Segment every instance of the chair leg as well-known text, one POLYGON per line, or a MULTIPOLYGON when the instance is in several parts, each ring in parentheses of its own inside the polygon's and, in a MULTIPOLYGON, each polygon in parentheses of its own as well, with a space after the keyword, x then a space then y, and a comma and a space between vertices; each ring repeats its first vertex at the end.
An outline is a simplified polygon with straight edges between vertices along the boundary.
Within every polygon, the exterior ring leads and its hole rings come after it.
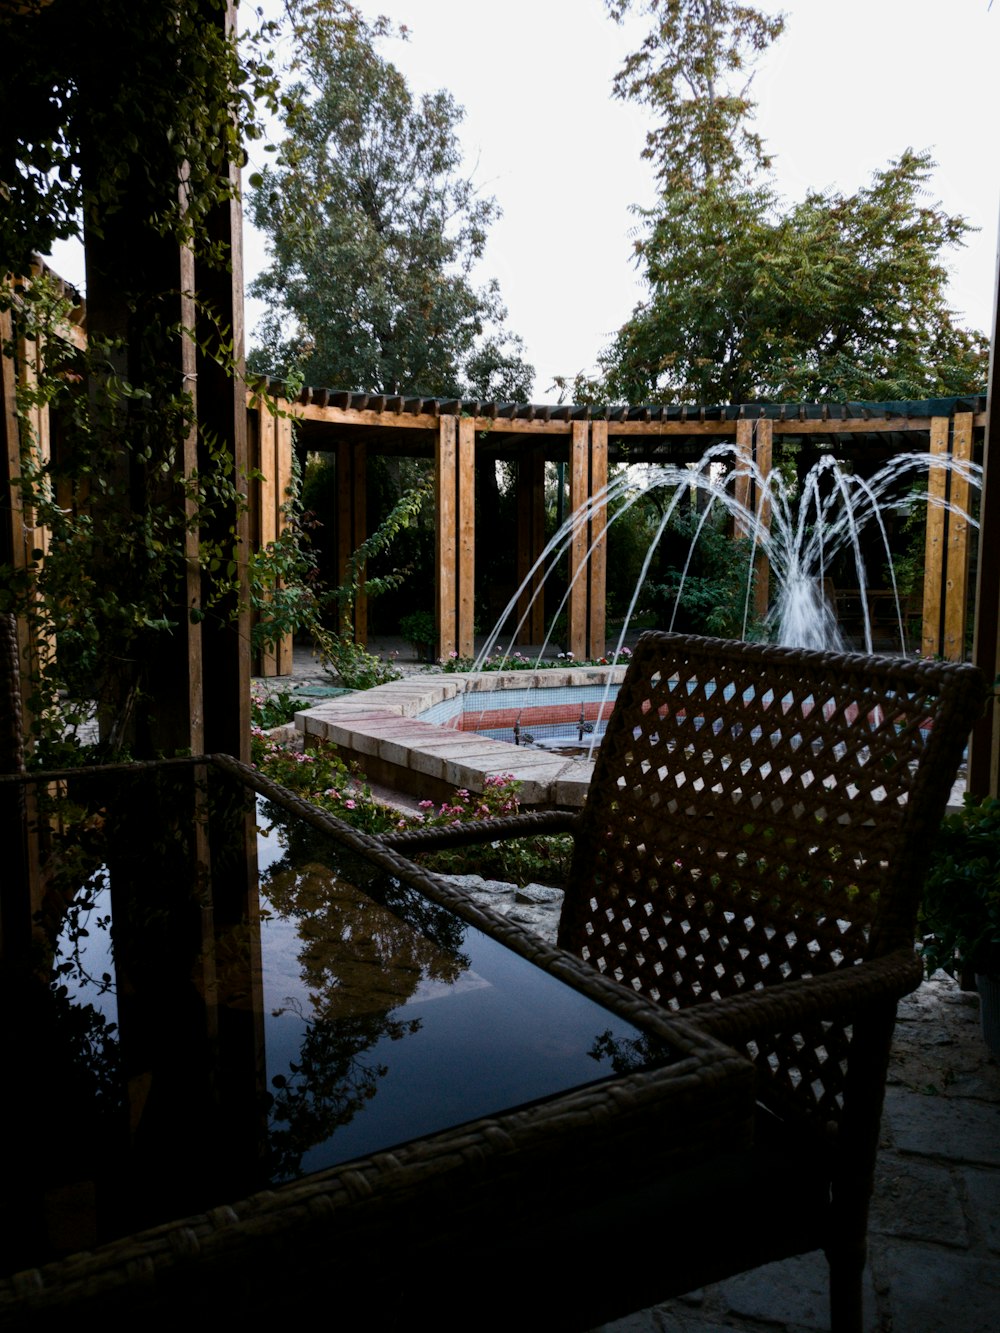
POLYGON ((866 1246, 863 1240, 859 1245, 831 1247, 827 1252, 830 1274, 830 1295, 831 1333, 863 1333, 863 1275, 866 1258, 866 1246))

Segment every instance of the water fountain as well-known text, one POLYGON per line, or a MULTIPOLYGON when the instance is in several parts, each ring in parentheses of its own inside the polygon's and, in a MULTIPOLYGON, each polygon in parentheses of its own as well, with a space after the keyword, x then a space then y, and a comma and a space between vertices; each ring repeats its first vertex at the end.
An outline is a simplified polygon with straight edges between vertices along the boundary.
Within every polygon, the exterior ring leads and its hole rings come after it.
MULTIPOLYGON (((544 699, 550 711, 564 709, 569 730, 592 752, 625 669, 618 662, 658 545, 674 515, 687 498, 700 516, 681 580, 687 577, 697 537, 720 507, 751 541, 743 625, 749 622, 752 564, 766 557, 775 597, 765 625, 770 638, 788 646, 841 649, 845 643, 823 588, 834 561, 845 552, 852 562, 862 610, 864 647, 874 650, 860 534, 874 524, 896 591, 885 514, 912 504, 911 482, 933 468, 945 468, 970 485, 978 486, 982 470, 974 464, 925 452, 896 456, 868 479, 846 472, 832 455, 823 455, 798 485, 776 469, 766 475, 730 443, 711 446, 693 466, 660 465, 627 470, 571 517, 553 537, 503 613, 471 673, 413 678, 320 705, 298 715, 297 725, 308 734, 325 737, 359 760, 373 778, 383 776, 400 787, 433 798, 459 786, 481 791, 484 776, 504 772, 520 778, 524 804, 581 805, 585 797, 592 763, 525 742, 525 733, 540 735, 537 710, 544 699), (613 524, 655 487, 671 495, 650 542, 609 667, 584 669, 571 664, 534 670, 484 675, 480 668, 509 632, 509 655, 529 612, 514 624, 518 600, 540 570, 547 579, 579 530, 604 508, 613 524), (478 713, 483 724, 518 729, 517 745, 481 737, 465 728, 464 717, 478 713), (748 505, 739 496, 753 489, 754 501, 748 505)), ((974 518, 930 488, 922 497, 929 506, 941 506, 976 527, 974 518)), ((896 596, 900 651, 906 652, 905 626, 896 596)), ((568 588, 554 619, 562 612, 570 593, 568 588)))
MULTIPOLYGON (((918 499, 947 510, 977 528, 975 520, 964 508, 928 491, 917 498, 907 484, 939 467, 978 488, 982 469, 974 463, 918 451, 894 457, 868 479, 843 470, 837 458, 824 453, 800 482, 790 480, 777 468, 765 474, 730 442, 708 448, 695 465, 652 465, 627 470, 568 519, 548 544, 504 610, 477 661, 477 669, 496 649, 521 597, 541 570, 546 580, 577 534, 603 509, 611 526, 652 489, 672 493, 648 548, 613 656, 619 656, 659 542, 687 496, 694 500, 700 516, 682 577, 682 587, 698 538, 715 509, 722 508, 751 543, 750 567, 760 557, 765 557, 777 592, 767 619, 768 637, 781 645, 842 650, 845 642, 822 588, 835 559, 846 551, 852 560, 862 609, 865 651, 873 652, 872 629, 866 596, 868 583, 861 546, 861 532, 873 523, 877 528, 891 578, 902 653, 908 651, 884 515, 893 510, 905 510, 918 499), (739 497, 753 486, 757 502, 749 505, 739 497)), ((530 612, 525 610, 510 636, 511 649, 530 612)), ((749 568, 743 632, 749 621, 750 587, 749 568)), ((568 588, 555 614, 557 619, 570 597, 568 588)))

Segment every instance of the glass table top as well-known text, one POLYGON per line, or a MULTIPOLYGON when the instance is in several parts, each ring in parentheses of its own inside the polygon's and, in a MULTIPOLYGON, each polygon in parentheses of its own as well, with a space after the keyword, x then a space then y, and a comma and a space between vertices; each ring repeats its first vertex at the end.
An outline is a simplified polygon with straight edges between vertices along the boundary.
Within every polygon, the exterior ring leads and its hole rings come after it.
POLYGON ((179 768, 123 780, 85 776, 30 792, 42 932, 53 948, 42 967, 36 960, 15 1000, 24 1015, 18 1052, 33 1071, 12 1127, 34 1169, 4 1207, 6 1272, 487 1116, 492 1116, 631 1070, 669 1062, 670 1053, 635 1027, 329 836, 271 803, 247 804, 247 793, 224 774, 179 768))

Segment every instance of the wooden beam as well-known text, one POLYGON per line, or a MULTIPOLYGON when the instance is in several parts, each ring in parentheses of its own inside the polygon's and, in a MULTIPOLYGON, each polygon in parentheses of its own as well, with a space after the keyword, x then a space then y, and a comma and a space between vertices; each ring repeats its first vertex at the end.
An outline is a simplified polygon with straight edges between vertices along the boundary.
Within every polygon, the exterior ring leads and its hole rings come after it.
POLYGON ((348 409, 313 404, 287 403, 287 409, 295 419, 338 425, 345 425, 388 428, 406 430, 436 431, 441 417, 429 414, 414 414, 348 409))
POLYGON ((455 416, 447 415, 436 420, 437 438, 435 454, 435 539, 437 655, 444 659, 457 650, 457 557, 458 551, 457 528, 457 422, 455 416))
MULTIPOLYGON (((853 418, 824 421, 820 420, 772 422, 774 435, 838 434, 843 433, 859 435, 888 432, 928 432, 934 418, 919 417, 888 418, 853 418)), ((985 413, 974 414, 973 425, 981 429, 985 423, 985 413)))
POLYGON ((456 468, 458 545, 457 554, 458 594, 456 617, 457 650, 460 656, 474 656, 475 550, 475 424, 472 418, 459 418, 456 468))
POLYGON ((587 422, 573 422, 570 454, 570 490, 569 511, 575 522, 569 549, 568 576, 570 590, 568 600, 568 647, 574 658, 580 661, 586 657, 588 643, 587 628, 587 575, 584 567, 588 546, 588 524, 583 518, 589 498, 589 431, 587 422))
MULTIPOLYGON (((607 567, 607 507, 604 503, 593 512, 590 527, 590 548, 588 582, 589 608, 589 632, 588 655, 595 660, 606 655, 607 567)), ((608 426, 606 421, 593 421, 590 426, 590 499, 606 489, 608 478, 608 426)))
MULTIPOLYGON (((928 473, 928 492, 921 652, 925 656, 934 656, 942 653, 941 624, 942 597, 945 563, 946 512, 943 505, 946 498, 948 473, 945 466, 932 464, 928 473)), ((930 453, 936 458, 947 459, 950 422, 946 417, 932 418, 930 440, 930 453)))
MULTIPOLYGON (((970 512, 970 481, 958 471, 953 469, 950 473, 949 501, 952 508, 948 514, 944 606, 944 640, 943 655, 947 660, 962 661, 965 657, 965 642, 968 609, 969 523, 958 511, 970 512)), ((972 413, 956 413, 953 419, 952 444, 952 460, 967 464, 972 460, 972 413)))

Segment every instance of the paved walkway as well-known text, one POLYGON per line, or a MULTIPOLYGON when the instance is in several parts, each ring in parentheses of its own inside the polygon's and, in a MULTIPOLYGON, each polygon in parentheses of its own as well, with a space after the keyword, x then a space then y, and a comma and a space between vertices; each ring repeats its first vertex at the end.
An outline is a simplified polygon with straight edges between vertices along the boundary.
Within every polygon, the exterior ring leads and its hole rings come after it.
MULTIPOLYGON (((1000 1328, 1000 1064, 988 1056, 979 1031, 977 997, 963 994, 950 979, 940 974, 901 1003, 883 1121, 882 1147, 870 1228, 870 1262, 866 1276, 865 1329, 874 1333, 996 1333, 1000 1328)), ((718 1330, 741 1330, 745 1333, 813 1333, 828 1328, 826 1264, 821 1254, 769 1266, 604 1326, 602 1333, 714 1333, 718 1330)), ((559 902, 519 901, 514 891, 495 888, 482 891, 495 906, 543 931, 554 929, 559 902)), ((295 685, 323 679, 313 658, 296 651, 295 685)), ((420 670, 404 648, 398 663, 406 670, 420 670)), ((400 644, 381 645, 387 653, 400 644)))

